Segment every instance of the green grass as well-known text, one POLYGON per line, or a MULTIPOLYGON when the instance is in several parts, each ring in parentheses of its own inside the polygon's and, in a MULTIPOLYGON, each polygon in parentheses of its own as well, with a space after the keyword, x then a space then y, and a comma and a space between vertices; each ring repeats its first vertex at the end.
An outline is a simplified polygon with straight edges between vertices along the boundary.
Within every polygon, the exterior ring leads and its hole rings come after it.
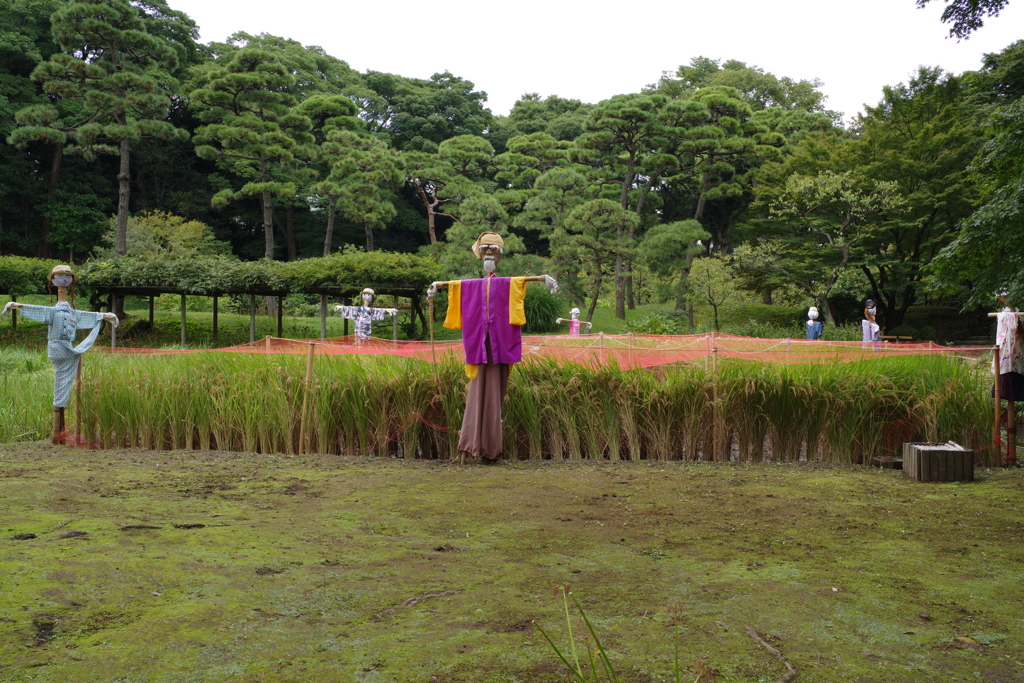
MULTIPOLYGON (((1020 583, 1023 471, 980 471, 971 484, 918 484, 889 469, 767 464, 528 462, 493 467, 331 456, 278 456, 247 453, 98 451, 28 444, 0 444, 0 681, 399 681, 411 683, 562 683, 573 679, 532 624, 540 624, 564 653, 569 647, 564 605, 552 586, 570 585, 621 680, 636 683, 674 680, 676 627, 683 681, 711 667, 719 683, 777 682, 786 672, 785 664, 749 636, 748 627, 774 647, 806 683, 867 680, 882 683, 1021 680, 1024 675, 1020 583)), ((588 651, 586 626, 571 619, 579 652, 588 651)))

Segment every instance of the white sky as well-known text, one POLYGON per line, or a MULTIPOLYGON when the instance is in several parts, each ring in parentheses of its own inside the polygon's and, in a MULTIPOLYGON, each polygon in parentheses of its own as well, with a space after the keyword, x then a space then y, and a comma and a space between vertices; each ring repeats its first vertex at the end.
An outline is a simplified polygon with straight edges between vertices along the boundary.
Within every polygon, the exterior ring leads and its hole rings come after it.
POLYGON ((916 9, 914 0, 701 0, 654 0, 626 4, 608 1, 524 0, 504 4, 465 0, 326 3, 321 0, 168 0, 171 7, 185 12, 199 24, 202 42, 221 41, 234 32, 269 33, 320 47, 362 73, 368 69, 423 79, 447 70, 488 93, 488 106, 495 115, 505 115, 524 92, 534 92, 596 103, 617 94, 635 92, 697 56, 740 60, 781 77, 822 80, 828 108, 846 113, 846 119, 879 101, 883 86, 906 82, 919 65, 937 66, 954 73, 980 68, 983 53, 997 52, 1024 35, 1024 0, 1016 0, 966 41, 947 38, 949 26, 939 21, 944 0, 933 0, 926 9, 916 9))

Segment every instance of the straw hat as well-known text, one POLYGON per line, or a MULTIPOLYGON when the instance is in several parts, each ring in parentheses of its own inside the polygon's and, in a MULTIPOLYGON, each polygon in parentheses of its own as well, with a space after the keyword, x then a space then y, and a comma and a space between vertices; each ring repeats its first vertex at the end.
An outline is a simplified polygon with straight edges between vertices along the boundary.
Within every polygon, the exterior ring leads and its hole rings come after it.
POLYGON ((69 265, 56 265, 51 271, 47 277, 48 281, 52 283, 53 277, 56 275, 70 275, 75 281, 77 278, 69 265))
POLYGON ((503 249, 503 238, 495 232, 483 232, 474 243, 471 248, 474 254, 478 259, 482 258, 480 251, 480 247, 486 245, 495 245, 503 249))
POLYGON ((376 296, 374 290, 368 287, 362 290, 360 294, 368 294, 375 297, 376 296))

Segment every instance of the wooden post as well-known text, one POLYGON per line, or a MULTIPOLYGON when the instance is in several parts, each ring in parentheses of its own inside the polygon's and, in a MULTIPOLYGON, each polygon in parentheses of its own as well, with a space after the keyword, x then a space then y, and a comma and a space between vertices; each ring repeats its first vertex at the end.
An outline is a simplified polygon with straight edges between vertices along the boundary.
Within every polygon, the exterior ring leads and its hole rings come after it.
POLYGON ((186 295, 181 293, 181 347, 186 349, 186 295))
POLYGON ((343 321, 343 336, 347 337, 348 335, 348 318, 344 318, 343 321))
POLYGON ((392 316, 393 320, 393 341, 396 348, 397 348, 398 336, 398 323, 399 313, 397 313, 397 295, 394 300, 396 313, 392 316))
POLYGON ((313 372, 313 365, 315 350, 315 342, 309 342, 309 348, 307 358, 307 363, 305 381, 305 387, 300 424, 299 453, 304 455, 307 451, 306 437, 308 401, 311 389, 310 389, 313 372))
POLYGON ((272 347, 272 339, 271 335, 265 335, 265 350, 270 351, 272 347))
MULTIPOLYGON (((18 309, 14 307, 11 311, 12 321, 12 334, 17 333, 18 309)), ((11 294, 10 299, 10 301, 17 303, 16 295, 11 294)))
POLYGON ((149 323, 151 327, 154 325, 155 317, 155 295, 151 295, 149 298, 149 323))
POLYGON ((214 339, 217 339, 218 335, 218 319, 219 297, 218 295, 213 295, 213 330, 212 334, 214 339))
POLYGON ((321 341, 325 340, 326 336, 327 299, 327 294, 321 294, 320 299, 320 335, 321 341))
POLYGON ((1001 409, 999 361, 1000 351, 1000 346, 994 346, 993 351, 994 388, 993 392, 994 400, 994 410, 993 441, 992 445, 993 451, 993 466, 999 467, 1002 462, 1000 443, 1000 416, 1001 409))
MULTIPOLYGON (((111 348, 116 348, 117 344, 117 339, 116 326, 111 325, 111 348)), ((108 303, 108 312, 113 312, 113 306, 108 303)), ((108 301, 112 304, 112 298, 108 301)))
POLYGON ((279 338, 283 338, 283 301, 284 297, 279 295, 277 298, 277 335, 279 338))
POLYGON ((250 343, 255 343, 255 328, 256 306, 256 297, 253 293, 250 297, 250 343))

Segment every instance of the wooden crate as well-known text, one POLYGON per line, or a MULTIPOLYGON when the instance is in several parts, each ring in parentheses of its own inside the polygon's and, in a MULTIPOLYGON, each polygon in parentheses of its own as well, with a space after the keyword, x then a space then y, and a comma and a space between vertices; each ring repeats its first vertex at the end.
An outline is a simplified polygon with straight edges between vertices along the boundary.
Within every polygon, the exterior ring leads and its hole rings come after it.
POLYGON ((974 452, 963 448, 955 443, 903 443, 903 471, 908 476, 922 482, 937 481, 974 481, 974 452))

